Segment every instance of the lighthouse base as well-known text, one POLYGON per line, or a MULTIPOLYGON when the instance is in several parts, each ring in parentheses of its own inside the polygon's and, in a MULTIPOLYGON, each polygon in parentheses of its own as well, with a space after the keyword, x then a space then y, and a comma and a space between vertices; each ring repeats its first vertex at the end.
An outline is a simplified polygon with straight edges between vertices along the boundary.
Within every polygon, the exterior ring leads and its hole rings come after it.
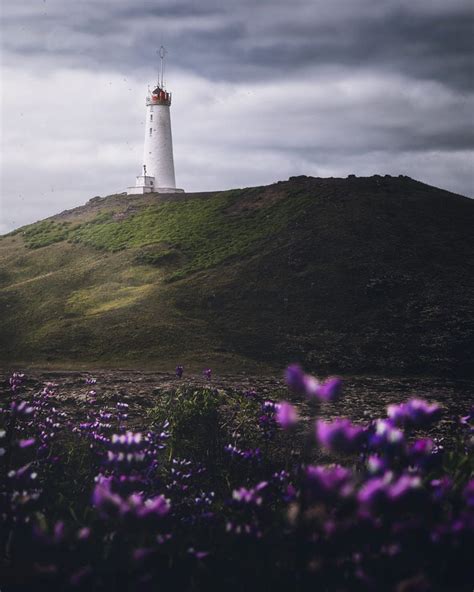
POLYGON ((136 177, 136 185, 132 187, 127 187, 127 195, 137 195, 149 193, 184 193, 184 190, 182 189, 167 187, 155 187, 155 178, 151 176, 141 175, 136 177))
POLYGON ((135 186, 127 188, 127 195, 138 195, 150 193, 157 193, 161 194, 168 193, 166 194, 181 193, 185 193, 184 189, 178 188, 172 188, 160 187, 156 188, 148 186, 135 186))
POLYGON ((139 187, 133 186, 135 187, 128 187, 127 190, 127 195, 132 195, 137 194, 137 195, 154 192, 153 188, 142 186, 144 187, 139 187))
POLYGON ((160 193, 185 193, 184 189, 178 188, 171 188, 163 187, 159 187, 155 189, 155 192, 160 193))

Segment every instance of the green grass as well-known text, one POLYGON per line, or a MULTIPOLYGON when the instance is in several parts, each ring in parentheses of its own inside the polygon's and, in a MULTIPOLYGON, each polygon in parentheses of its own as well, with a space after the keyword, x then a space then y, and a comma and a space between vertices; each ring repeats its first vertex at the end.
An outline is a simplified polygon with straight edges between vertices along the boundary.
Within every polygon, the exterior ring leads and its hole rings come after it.
POLYGON ((152 285, 130 286, 124 286, 119 283, 110 283, 102 285, 98 288, 94 287, 74 292, 68 300, 67 304, 70 312, 79 315, 95 315, 126 307, 139 302, 153 286, 152 285))
POLYGON ((87 363, 94 367, 118 365, 169 368, 181 362, 200 371, 204 365, 223 369, 278 366, 296 360, 319 371, 386 372, 465 370, 473 354, 472 302, 474 250, 472 244, 474 202, 409 180, 356 179, 300 179, 272 186, 183 196, 109 196, 0 237, 0 360, 57 365, 87 363))
POLYGON ((114 221, 101 214, 95 219, 74 229, 69 236, 70 240, 110 252, 116 252, 130 248, 142 248, 151 245, 162 245, 161 252, 140 254, 139 262, 154 265, 162 263, 173 254, 181 253, 186 258, 182 266, 171 274, 171 279, 177 279, 199 270, 211 268, 233 257, 240 257, 248 255, 263 241, 275 236, 284 229, 290 219, 296 216, 301 203, 293 204, 282 202, 272 206, 237 215, 229 213, 229 208, 246 192, 242 190, 215 194, 205 199, 196 198, 177 201, 164 201, 155 205, 151 205, 123 220, 114 221))
POLYGON ((50 220, 46 220, 29 226, 22 230, 22 235, 25 240, 26 248, 35 249, 48 246, 55 243, 60 242, 68 238, 70 231, 70 223, 66 221, 60 223, 50 220))
POLYGON ((208 195, 204 198, 193 198, 174 201, 163 201, 144 207, 122 219, 114 219, 115 210, 100 211, 94 218, 73 224, 69 221, 46 220, 23 228, 21 233, 28 248, 37 249, 67 240, 75 244, 79 243, 98 250, 113 253, 129 249, 139 249, 134 260, 140 264, 158 266, 179 260, 181 265, 170 273, 169 279, 179 279, 197 271, 212 268, 232 258, 246 256, 254 252, 260 244, 271 239, 281 233, 291 220, 301 215, 301 211, 310 204, 311 196, 306 193, 296 194, 289 200, 280 200, 275 204, 248 211, 232 212, 231 208, 243 198, 250 199, 253 193, 257 194, 261 188, 246 190, 235 190, 208 195))
POLYGON ((178 249, 168 248, 162 244, 156 245, 149 245, 144 248, 139 250, 135 257, 135 263, 142 265, 147 265, 157 267, 167 266, 176 262, 180 259, 180 253, 178 249))

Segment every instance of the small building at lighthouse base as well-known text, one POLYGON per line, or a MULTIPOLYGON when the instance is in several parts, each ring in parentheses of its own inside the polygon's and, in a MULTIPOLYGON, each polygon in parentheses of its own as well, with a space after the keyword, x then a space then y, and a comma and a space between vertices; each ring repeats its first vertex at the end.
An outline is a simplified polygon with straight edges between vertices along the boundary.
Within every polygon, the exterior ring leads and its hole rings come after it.
POLYGON ((127 195, 133 195, 151 193, 184 193, 183 189, 171 187, 155 187, 155 177, 151 176, 144 175, 140 175, 136 177, 136 182, 135 186, 129 187, 127 189, 127 195))

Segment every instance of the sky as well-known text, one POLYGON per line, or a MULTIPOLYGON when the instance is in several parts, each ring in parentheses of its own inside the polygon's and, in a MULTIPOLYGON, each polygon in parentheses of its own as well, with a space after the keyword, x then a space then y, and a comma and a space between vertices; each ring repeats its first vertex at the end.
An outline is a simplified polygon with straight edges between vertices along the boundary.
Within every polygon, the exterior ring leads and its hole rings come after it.
POLYGON ((78 205, 95 196, 125 191, 141 170, 144 133, 145 98, 148 85, 157 81, 159 45, 167 46, 165 82, 174 95, 171 111, 177 185, 188 191, 219 190, 265 184, 302 174, 320 177, 383 174, 403 174, 463 195, 474 196, 474 12, 472 0, 241 0, 237 2, 176 0, 19 0, 3 4, 0 13, 1 105, 0 234, 78 205))

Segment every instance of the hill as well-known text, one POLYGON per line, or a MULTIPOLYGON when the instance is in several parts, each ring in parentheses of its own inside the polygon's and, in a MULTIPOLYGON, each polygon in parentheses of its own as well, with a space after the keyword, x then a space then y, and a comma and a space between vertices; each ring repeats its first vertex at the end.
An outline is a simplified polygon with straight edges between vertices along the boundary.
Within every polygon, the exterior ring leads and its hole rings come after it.
POLYGON ((326 179, 299 177, 268 186, 198 194, 94 197, 85 205, 14 231, 0 239, 0 362, 7 366, 14 363, 61 366, 169 368, 179 361, 197 369, 206 363, 223 370, 277 367, 295 359, 318 371, 405 373, 468 373, 473 356, 474 313, 474 201, 408 178, 375 176, 368 178, 326 179))

